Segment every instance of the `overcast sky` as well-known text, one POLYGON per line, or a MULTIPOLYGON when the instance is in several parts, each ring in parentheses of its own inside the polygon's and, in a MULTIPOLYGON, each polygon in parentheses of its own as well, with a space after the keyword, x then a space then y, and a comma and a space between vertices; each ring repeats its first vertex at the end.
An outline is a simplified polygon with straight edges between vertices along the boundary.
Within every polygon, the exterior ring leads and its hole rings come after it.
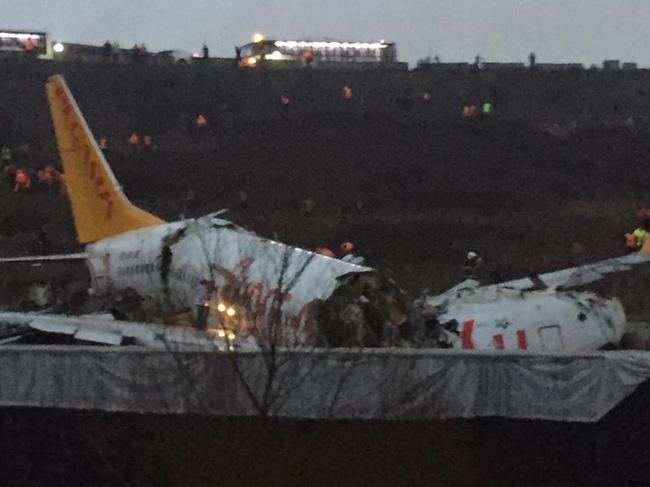
POLYGON ((136 42, 144 42, 150 50, 177 49, 197 52, 205 40, 212 56, 234 56, 234 46, 247 43, 254 32, 262 32, 267 38, 289 40, 332 38, 338 40, 360 41, 385 39, 396 42, 400 60, 413 63, 419 58, 437 54, 445 61, 471 61, 478 52, 485 61, 526 61, 529 52, 536 51, 539 62, 568 62, 599 63, 604 59, 620 59, 650 66, 650 0, 325 0, 319 1, 285 0, 116 0, 109 2, 99 0, 0 0, 0 27, 14 29, 38 29, 47 31, 57 40, 101 45, 106 39, 116 40, 123 46, 131 46, 136 42))

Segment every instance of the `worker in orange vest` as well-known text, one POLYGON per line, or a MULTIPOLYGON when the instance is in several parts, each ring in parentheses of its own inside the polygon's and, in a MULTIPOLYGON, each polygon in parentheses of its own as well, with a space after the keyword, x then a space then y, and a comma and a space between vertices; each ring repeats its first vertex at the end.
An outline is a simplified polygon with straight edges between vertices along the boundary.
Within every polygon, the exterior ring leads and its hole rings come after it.
POLYGON ((44 168, 45 177, 45 181, 48 185, 52 186, 58 181, 60 177, 60 173, 54 166, 50 165, 46 165, 44 168))
POLYGON ((18 169, 15 174, 15 179, 13 192, 25 191, 31 187, 31 180, 27 170, 23 169, 18 169))
POLYGON ((350 242, 348 241, 344 241, 340 246, 341 253, 344 255, 350 254, 354 249, 354 245, 350 242))
POLYGON ((360 256, 355 256, 352 252, 355 248, 352 242, 346 241, 340 245, 341 254, 340 258, 344 261, 359 265, 363 265, 365 261, 365 258, 360 256))
POLYGON ((318 247, 315 249, 315 253, 327 256, 332 258, 336 258, 334 252, 330 249, 326 247, 318 247))
POLYGON ((45 183, 47 178, 46 177, 46 173, 44 168, 41 167, 37 169, 37 179, 38 183, 45 183))
POLYGON ((133 151, 136 151, 138 147, 140 140, 140 139, 137 133, 133 132, 130 137, 129 136, 128 142, 131 147, 133 151))

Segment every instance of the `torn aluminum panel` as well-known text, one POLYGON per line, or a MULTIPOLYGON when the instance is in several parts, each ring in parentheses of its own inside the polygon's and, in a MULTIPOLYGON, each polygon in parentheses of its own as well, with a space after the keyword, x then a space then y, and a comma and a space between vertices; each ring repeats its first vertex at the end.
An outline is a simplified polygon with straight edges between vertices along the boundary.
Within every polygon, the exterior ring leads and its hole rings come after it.
POLYGON ((0 312, 0 325, 11 326, 23 326, 46 333, 70 335, 79 340, 108 345, 117 345, 133 343, 147 348, 162 349, 174 349, 186 347, 225 350, 236 347, 245 349, 248 344, 238 342, 216 334, 206 333, 193 329, 174 327, 152 323, 143 323, 118 321, 103 315, 66 316, 32 313, 22 313, 0 312))

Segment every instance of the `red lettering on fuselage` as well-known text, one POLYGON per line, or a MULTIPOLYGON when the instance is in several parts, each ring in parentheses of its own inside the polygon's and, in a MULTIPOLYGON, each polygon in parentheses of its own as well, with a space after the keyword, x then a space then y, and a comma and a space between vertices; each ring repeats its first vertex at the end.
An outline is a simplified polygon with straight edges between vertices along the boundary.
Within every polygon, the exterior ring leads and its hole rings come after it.
POLYGON ((463 327, 461 331, 462 348, 467 349, 473 349, 474 347, 472 337, 474 326, 474 320, 467 320, 463 322, 463 327))
MULTIPOLYGON (((247 331, 251 333, 258 333, 270 325, 279 326, 280 337, 287 332, 295 334, 300 332, 301 324, 307 312, 309 303, 303 304, 297 315, 291 315, 282 311, 283 304, 292 301, 293 295, 288 291, 283 291, 278 287, 267 289, 263 281, 248 281, 244 276, 255 259, 251 257, 247 257, 238 263, 233 269, 232 273, 235 277, 240 288, 244 290, 244 306, 248 313, 247 317, 250 322, 247 331), (280 322, 271 322, 277 320, 280 322)), ((313 328, 312 319, 304 321, 303 331, 305 338, 309 339, 313 328)))

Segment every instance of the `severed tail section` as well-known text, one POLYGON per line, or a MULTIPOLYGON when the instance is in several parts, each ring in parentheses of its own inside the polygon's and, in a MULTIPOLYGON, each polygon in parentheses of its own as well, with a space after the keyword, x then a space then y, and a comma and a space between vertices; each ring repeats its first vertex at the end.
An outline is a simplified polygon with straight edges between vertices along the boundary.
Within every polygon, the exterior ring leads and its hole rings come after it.
POLYGON ((46 88, 60 155, 63 164, 66 187, 70 200, 79 243, 85 243, 102 239, 127 231, 165 223, 161 219, 131 204, 122 191, 96 142, 62 76, 54 75, 47 81, 46 88))

